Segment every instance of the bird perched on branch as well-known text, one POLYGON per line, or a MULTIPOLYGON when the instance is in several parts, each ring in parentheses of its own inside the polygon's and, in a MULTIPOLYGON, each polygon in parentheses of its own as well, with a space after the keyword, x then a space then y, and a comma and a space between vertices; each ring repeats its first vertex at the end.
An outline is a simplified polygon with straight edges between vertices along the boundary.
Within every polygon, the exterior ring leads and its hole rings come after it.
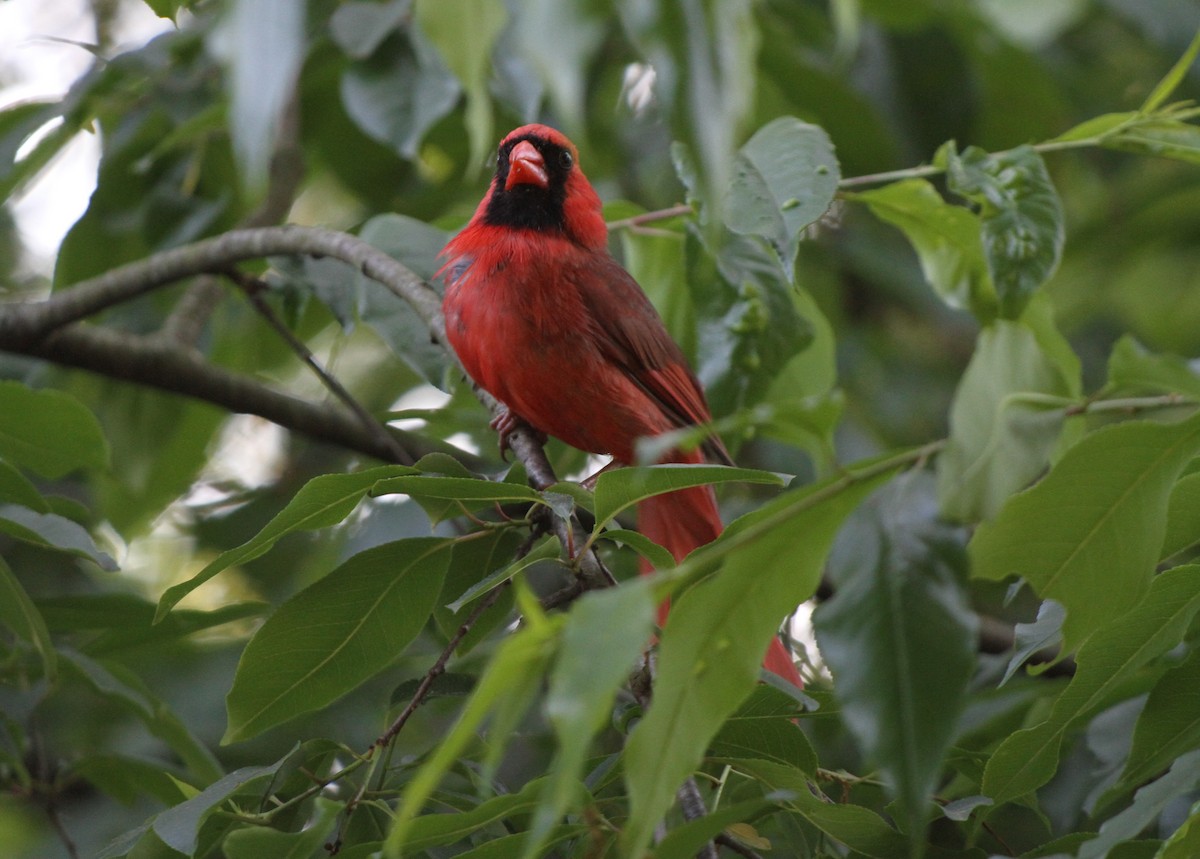
MULTIPOLYGON (((536 123, 513 130, 500 144, 492 184, 466 227, 446 245, 441 275, 447 284, 443 305, 448 339, 471 378, 507 407, 507 414, 494 423, 503 440, 520 422, 587 452, 612 455, 614 464, 633 464, 635 440, 711 421, 711 415, 699 383, 643 290, 609 253, 599 197, 579 167, 577 149, 562 133, 536 123)), ((722 526, 711 487, 696 487, 647 498, 638 507, 639 530, 680 559, 721 534, 722 526)), ((689 463, 708 461, 732 464, 721 439, 711 434, 699 450, 670 452, 663 461, 689 463)), ((798 686, 802 683, 791 659, 779 639, 772 639, 763 666, 798 686)))

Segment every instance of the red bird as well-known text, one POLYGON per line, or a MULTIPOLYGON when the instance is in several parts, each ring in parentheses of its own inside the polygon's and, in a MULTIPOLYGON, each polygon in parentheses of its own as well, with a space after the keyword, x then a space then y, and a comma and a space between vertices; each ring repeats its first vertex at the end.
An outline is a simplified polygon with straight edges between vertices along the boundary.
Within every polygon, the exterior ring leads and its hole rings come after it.
MULTIPOLYGON (((520 421, 583 451, 612 455, 615 464, 633 464, 635 440, 712 420, 702 389, 644 291, 609 253, 600 199, 578 165, 577 148, 557 130, 536 124, 515 129, 500 143, 494 180, 469 223, 442 251, 446 261, 439 273, 447 285, 443 306, 448 339, 471 378, 508 408, 508 416, 495 424, 503 436, 520 421)), ((722 526, 711 487, 697 487, 657 496, 639 503, 640 530, 679 559, 721 534, 722 526)), ((802 681, 780 640, 773 638, 763 666, 799 687, 802 681)), ((694 463, 710 460, 732 463, 722 443, 714 434, 699 451, 670 453, 664 461, 694 463)))

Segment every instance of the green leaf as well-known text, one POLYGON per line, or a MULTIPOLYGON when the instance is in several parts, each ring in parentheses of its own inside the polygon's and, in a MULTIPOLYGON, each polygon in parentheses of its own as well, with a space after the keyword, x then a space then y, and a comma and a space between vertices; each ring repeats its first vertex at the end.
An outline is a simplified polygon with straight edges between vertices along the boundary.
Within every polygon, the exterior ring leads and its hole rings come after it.
POLYGON ((1192 807, 1186 821, 1168 838, 1157 855, 1155 859, 1190 859, 1200 853, 1200 802, 1196 802, 1192 807))
POLYGON ((1137 837, 1144 829, 1155 821, 1170 802, 1195 790, 1200 784, 1200 749, 1189 752, 1177 759, 1165 775, 1138 791, 1131 805, 1101 825, 1097 837, 1084 844, 1077 854, 1078 859, 1101 859, 1108 856, 1116 845, 1137 837))
POLYGON ((755 819, 774 808, 774 802, 762 799, 750 799, 712 811, 671 830, 654 848, 654 859, 692 859, 715 837, 734 824, 755 819))
POLYGON ((1061 204, 1041 156, 1029 146, 1021 146, 1003 153, 990 154, 976 147, 968 147, 961 155, 950 153, 947 178, 950 189, 979 206, 983 229, 983 248, 1002 317, 1013 319, 1019 317, 1031 296, 1053 273, 1060 260, 1065 236, 1061 204))
POLYGON ((830 207, 840 179, 840 171, 833 145, 824 129, 792 117, 779 117, 761 128, 738 150, 733 176, 724 206, 725 224, 736 233, 761 236, 769 242, 789 275, 793 272, 799 242, 804 229, 821 218, 830 207))
POLYGON ((790 795, 785 804, 831 838, 841 842, 857 853, 875 859, 894 859, 908 854, 908 846, 903 836, 890 826, 875 812, 865 807, 846 803, 835 803, 814 792, 815 788, 801 771, 773 761, 746 759, 732 762, 736 769, 750 775, 775 791, 787 790, 790 795))
POLYGON ((148 796, 167 806, 178 804, 192 795, 184 792, 176 778, 159 762, 152 762, 111 754, 98 754, 85 757, 71 767, 72 775, 85 779, 102 792, 126 805, 132 805, 139 797, 148 796))
POLYGON ((31 643, 41 656, 44 676, 48 683, 53 684, 57 679, 57 654, 43 617, 2 557, 0 557, 0 621, 20 637, 31 643))
POLYGON ((846 538, 854 547, 854 556, 838 578, 836 594, 813 614, 818 646, 833 675, 843 719, 868 760, 877 764, 889 789, 898 801, 901 829, 909 834, 910 853, 916 854, 923 843, 931 796, 941 775, 943 757, 955 735, 975 663, 978 622, 939 547, 903 514, 917 508, 919 472, 897 480, 847 523, 846 538))
POLYGON ((222 849, 225 859, 262 859, 267 856, 273 859, 309 859, 319 851, 329 839, 334 819, 342 806, 330 799, 320 797, 315 801, 316 815, 302 830, 295 832, 286 832, 264 827, 250 827, 234 830, 223 840, 222 849))
POLYGON ((423 32, 438 49, 451 71, 457 76, 465 91, 467 99, 465 121, 470 143, 469 175, 475 175, 494 143, 492 111, 488 85, 492 64, 492 49, 508 18, 505 5, 488 0, 416 0, 415 17, 423 32))
POLYGON ((76 522, 54 513, 42 513, 14 504, 0 504, 0 531, 23 541, 90 560, 105 570, 114 571, 118 568, 112 557, 98 548, 89 533, 76 522))
POLYGON ((594 491, 596 524, 599 529, 622 513, 646 498, 692 487, 730 482, 743 482, 782 485, 784 481, 775 473, 753 469, 703 464, 671 464, 629 467, 604 471, 597 477, 594 491))
POLYGON ((23 466, 49 478, 59 478, 76 469, 105 469, 108 464, 108 447, 100 427, 92 413, 69 395, 53 390, 33 390, 18 382, 0 380, 0 455, 17 465, 23 466))
POLYGON ((637 579, 607 590, 587 593, 573 605, 564 626, 544 708, 559 743, 557 753, 529 827, 529 836, 521 856, 525 859, 536 857, 558 821, 580 793, 579 782, 595 734, 610 720, 617 690, 628 677, 640 653, 648 646, 656 615, 656 601, 648 579, 637 579))
MULTIPOLYGON (((498 570, 511 566, 522 541, 521 534, 514 529, 504 529, 466 540, 457 541, 453 548, 448 572, 433 616, 446 639, 452 637, 475 609, 484 593, 480 592, 475 598, 457 601, 458 597, 498 570)), ((459 655, 465 654, 511 618, 513 600, 510 592, 498 598, 498 604, 494 605, 478 618, 456 650, 459 655)))
POLYGON ((956 391, 950 414, 950 434, 947 446, 938 459, 938 493, 945 516, 964 522, 993 518, 1012 494, 1030 484, 1047 466, 1061 431, 1072 390, 1063 371, 1041 348, 1033 331, 1023 323, 1000 319, 980 332, 976 348, 956 391))
POLYGON ((1108 382, 1115 392, 1130 393, 1157 393, 1176 394, 1200 400, 1200 376, 1185 358, 1174 355, 1150 353, 1131 336, 1127 335, 1121 337, 1113 347, 1108 364, 1108 382))
POLYGON ((1200 473, 1192 473, 1180 479, 1173 489, 1169 503, 1165 535, 1160 558, 1169 558, 1200 542, 1200 473))
POLYGON ((674 604, 661 640, 653 706, 633 731, 627 744, 626 779, 632 815, 621 837, 626 855, 640 855, 683 781, 690 774, 722 724, 754 688, 764 653, 783 613, 814 593, 822 565, 840 522, 871 490, 892 474, 891 466, 878 462, 870 471, 846 473, 797 492, 787 493, 733 523, 717 541, 701 549, 672 573, 677 576, 691 569, 708 569, 715 560, 725 560, 718 573, 687 591, 674 604))
POLYGON ((656 569, 667 569, 675 566, 676 562, 671 553, 639 532, 626 529, 611 528, 604 531, 600 538, 607 540, 611 540, 633 549, 656 569))
POLYGON ((1108 148, 1138 154, 1170 158, 1192 164, 1200 164, 1200 126, 1176 120, 1165 119, 1154 121, 1143 121, 1105 138, 1101 144, 1108 148))
POLYGON ((352 63, 341 79, 340 92, 345 111, 368 136, 390 147, 403 158, 416 159, 421 142, 429 129, 453 109, 461 92, 460 86, 437 52, 419 32, 409 29, 404 37, 389 42, 390 49, 379 51, 369 59, 352 63))
POLYGON ((416 473, 415 469, 404 466, 382 466, 350 474, 325 474, 312 479, 301 488, 290 502, 254 537, 236 548, 225 551, 189 580, 166 590, 160 599, 156 619, 160 622, 172 608, 189 593, 224 569, 253 559, 265 553, 283 536, 298 530, 313 530, 334 525, 344 520, 378 481, 391 477, 416 473))
POLYGON ((910 179, 886 185, 878 189, 846 195, 848 199, 866 203, 874 215, 902 231, 915 250, 925 279, 939 296, 951 307, 968 309, 979 319, 985 322, 995 317, 997 300, 981 238, 982 224, 978 215, 963 207, 946 203, 930 182, 922 179, 910 179))
POLYGON ((1162 425, 1137 420, 1095 431, 1068 450, 1040 483, 1009 500, 995 520, 981 524, 969 546, 973 577, 998 581, 1015 575, 1024 577, 1041 597, 1055 599, 1068 610, 1063 629, 1065 653, 1073 650, 1093 632, 1121 615, 1146 592, 1162 547, 1170 493, 1184 466, 1200 449, 1200 415, 1179 423, 1162 425))
MULTIPOLYGON (((407 846, 414 822, 439 782, 452 765, 457 761, 485 718, 506 699, 512 700, 516 691, 528 687, 531 678, 538 680, 553 653, 553 646, 557 639, 557 624, 537 621, 524 627, 501 644, 457 721, 430 757, 409 782, 395 816, 385 844, 385 855, 391 859, 399 858, 407 846)), ((500 736, 500 746, 507 738, 500 736)))
POLYGON ((547 778, 529 780, 518 793, 503 794, 490 798, 468 810, 456 813, 424 815, 413 820, 404 844, 405 852, 415 854, 437 846, 454 844, 477 831, 515 815, 524 815, 531 811, 537 804, 539 794, 543 792, 547 778))
POLYGON ((1157 110, 1176 89, 1190 70, 1200 50, 1200 31, 1198 31, 1181 57, 1155 87, 1140 108, 1143 113, 1151 113, 1157 110))
POLYGON ((560 547, 556 536, 545 539, 518 560, 503 564, 468 588, 446 607, 455 612, 459 612, 467 605, 504 582, 512 579, 523 571, 540 562, 559 559, 560 547))
POLYGON ((262 779, 273 776, 290 756, 290 754, 271 765, 243 767, 220 778, 191 799, 164 811, 155 817, 151 825, 153 832, 169 847, 188 856, 195 854, 198 845, 200 828, 212 813, 230 797, 262 779))
POLYGON ((1166 672, 1153 687, 1136 723, 1132 744, 1119 784, 1130 788, 1140 785, 1169 766, 1176 758, 1200 746, 1200 652, 1193 652, 1184 662, 1166 672))
POLYGON ((478 506, 478 502, 484 502, 483 506, 512 502, 544 504, 541 494, 528 485, 490 481, 480 478, 467 478, 421 475, 406 475, 380 480, 371 490, 371 497, 377 497, 392 494, 405 494, 420 502, 431 500, 461 502, 453 505, 422 505, 435 523, 447 518, 478 506))
POLYGON ((709 756, 731 760, 749 758, 774 761, 815 775, 818 763, 816 755, 806 735, 795 722, 797 711, 796 701, 789 695, 769 685, 759 685, 736 713, 727 720, 709 745, 709 756))
POLYGON ((230 72, 228 79, 231 101, 229 130, 246 186, 256 192, 264 191, 272 152, 285 109, 292 96, 297 76, 305 54, 305 4, 284 0, 232 0, 227 28, 230 72))
POLYGON ((392 0, 388 2, 359 2, 353 0, 340 4, 334 11, 329 21, 330 34, 336 44, 351 58, 360 60, 369 57, 383 42, 388 36, 403 24, 411 12, 412 0, 392 0))
POLYGON ((1008 736, 990 757, 984 772, 982 792, 999 804, 1024 796, 1051 780, 1057 768, 1062 738, 1072 725, 1110 703, 1112 695, 1142 667, 1178 645, 1200 608, 1200 566, 1174 568, 1156 577, 1145 597, 1131 607, 1127 602, 1121 615, 1089 638, 1076 656, 1077 670, 1068 687, 1059 695, 1047 719, 1008 736))
POLYGON ((11 502, 39 513, 51 513, 50 505, 33 484, 15 467, 0 459, 0 503, 11 502))
POLYGON ((115 662, 99 662, 83 654, 67 649, 59 648, 60 665, 66 665, 87 681, 97 693, 132 713, 143 722, 152 734, 163 740, 184 763, 197 780, 204 782, 220 778, 223 770, 207 747, 196 738, 182 721, 128 669, 115 662))
POLYGON ((396 541, 356 554, 325 577, 292 597, 259 629, 243 651, 227 701, 228 724, 223 743, 245 740, 300 714, 327 705, 391 664, 427 623, 448 566, 452 541, 430 537, 396 541))

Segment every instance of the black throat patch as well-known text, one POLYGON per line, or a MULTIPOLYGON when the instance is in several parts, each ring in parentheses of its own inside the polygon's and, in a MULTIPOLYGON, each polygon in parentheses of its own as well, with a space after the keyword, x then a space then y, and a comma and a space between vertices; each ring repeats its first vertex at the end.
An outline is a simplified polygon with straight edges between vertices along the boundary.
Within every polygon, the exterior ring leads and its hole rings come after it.
POLYGON ((566 232, 563 206, 566 194, 566 184, 571 165, 564 161, 565 149, 533 135, 507 141, 499 152, 492 194, 483 220, 489 225, 548 232, 566 232), (529 140, 542 155, 549 181, 546 188, 525 184, 517 185, 510 189, 504 188, 509 173, 511 149, 522 140, 529 140))

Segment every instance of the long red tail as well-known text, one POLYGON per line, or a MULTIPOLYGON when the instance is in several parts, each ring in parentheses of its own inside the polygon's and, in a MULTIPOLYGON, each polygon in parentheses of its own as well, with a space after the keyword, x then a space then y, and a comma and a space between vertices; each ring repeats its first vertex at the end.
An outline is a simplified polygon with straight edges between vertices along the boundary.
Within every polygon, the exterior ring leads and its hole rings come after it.
MULTIPOLYGON (((639 529, 646 536, 669 550, 678 562, 695 549, 715 539, 723 529, 712 488, 705 486, 681 490, 645 499, 638 506, 639 529)), ((763 660, 763 667, 799 688, 803 688, 803 683, 788 652, 777 637, 773 637, 763 660)), ((668 606, 665 602, 660 608, 659 625, 665 622, 668 606)), ((643 572, 649 572, 651 568, 643 561, 643 572)))

